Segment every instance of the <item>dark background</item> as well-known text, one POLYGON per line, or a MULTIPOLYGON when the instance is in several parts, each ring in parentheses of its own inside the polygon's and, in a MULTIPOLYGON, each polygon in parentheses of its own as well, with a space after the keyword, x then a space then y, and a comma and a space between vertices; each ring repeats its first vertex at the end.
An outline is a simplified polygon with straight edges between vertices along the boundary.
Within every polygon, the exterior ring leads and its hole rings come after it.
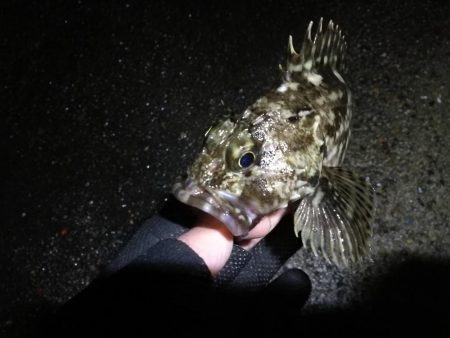
POLYGON ((302 250, 286 264, 303 268, 313 280, 313 292, 305 310, 308 336, 323 332, 387 335, 416 327, 436 336, 449 335, 449 268, 450 246, 448 180, 450 153, 448 149, 450 53, 450 7, 446 1, 351 1, 283 1, 213 2, 98 2, 94 1, 19 1, 1 4, 0 34, 1 148, 2 186, 0 236, 0 337, 31 335, 38 317, 77 293, 97 275, 142 222, 163 205, 177 176, 182 174, 201 146, 204 131, 222 114, 241 112, 259 96, 279 83, 278 63, 283 63, 288 35, 292 34, 298 50, 309 20, 334 19, 348 36, 347 75, 355 101, 353 134, 345 163, 370 179, 377 191, 378 203, 371 260, 352 271, 340 271, 302 250), (322 323, 339 323, 331 327, 322 323))

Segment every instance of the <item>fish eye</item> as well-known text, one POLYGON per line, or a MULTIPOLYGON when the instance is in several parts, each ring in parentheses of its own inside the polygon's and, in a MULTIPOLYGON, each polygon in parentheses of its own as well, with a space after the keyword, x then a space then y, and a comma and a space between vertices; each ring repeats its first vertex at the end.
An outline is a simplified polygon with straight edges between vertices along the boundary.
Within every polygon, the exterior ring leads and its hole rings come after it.
POLYGON ((245 152, 247 153, 242 154, 240 158, 239 159, 239 166, 242 168, 247 168, 253 164, 255 160, 255 156, 254 153, 250 152, 245 152))

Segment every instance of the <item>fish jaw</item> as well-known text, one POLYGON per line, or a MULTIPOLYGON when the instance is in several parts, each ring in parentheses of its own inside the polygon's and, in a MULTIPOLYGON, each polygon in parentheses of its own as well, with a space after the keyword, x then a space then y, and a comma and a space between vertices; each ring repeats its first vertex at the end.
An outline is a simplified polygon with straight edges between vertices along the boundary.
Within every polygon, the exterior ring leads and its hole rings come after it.
POLYGON ((238 195, 225 191, 218 191, 197 185, 192 179, 188 178, 185 182, 175 184, 172 191, 174 196, 181 202, 196 208, 214 217, 223 223, 234 236, 244 236, 250 231, 260 218, 260 216, 249 203, 244 202, 238 195))

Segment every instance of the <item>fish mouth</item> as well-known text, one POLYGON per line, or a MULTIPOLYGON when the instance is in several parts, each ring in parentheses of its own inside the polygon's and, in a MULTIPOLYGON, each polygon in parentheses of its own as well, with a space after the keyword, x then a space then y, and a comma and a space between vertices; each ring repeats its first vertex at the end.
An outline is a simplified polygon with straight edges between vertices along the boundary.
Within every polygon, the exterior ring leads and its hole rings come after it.
POLYGON ((258 215, 254 210, 249 203, 246 203, 240 199, 238 195, 224 191, 218 191, 198 185, 192 180, 188 178, 184 183, 176 183, 173 188, 172 193, 181 202, 201 210, 211 215, 225 224, 230 231, 235 236, 242 236, 246 235, 259 219, 258 215))

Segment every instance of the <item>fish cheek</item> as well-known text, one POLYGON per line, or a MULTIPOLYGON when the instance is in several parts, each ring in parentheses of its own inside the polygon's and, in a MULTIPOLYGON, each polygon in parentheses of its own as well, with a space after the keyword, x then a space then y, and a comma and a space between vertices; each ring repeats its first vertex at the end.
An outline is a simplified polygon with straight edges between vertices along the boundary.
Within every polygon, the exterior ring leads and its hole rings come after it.
POLYGON ((205 169, 211 160, 207 154, 203 153, 193 162, 193 163, 188 169, 188 176, 194 180, 195 181, 203 185, 204 183, 208 181, 208 176, 210 176, 210 171, 205 169))
POLYGON ((220 152, 224 151, 220 147, 216 147, 212 150, 208 150, 204 148, 201 154, 197 158, 192 165, 188 170, 188 176, 199 185, 216 189, 222 185, 226 171, 223 159, 221 159, 220 152))
POLYGON ((270 186, 270 182, 268 182, 266 178, 261 177, 257 177, 247 181, 243 188, 241 198, 252 203, 250 203, 255 209, 259 214, 264 214, 270 211, 272 211, 274 203, 276 199, 270 186))

